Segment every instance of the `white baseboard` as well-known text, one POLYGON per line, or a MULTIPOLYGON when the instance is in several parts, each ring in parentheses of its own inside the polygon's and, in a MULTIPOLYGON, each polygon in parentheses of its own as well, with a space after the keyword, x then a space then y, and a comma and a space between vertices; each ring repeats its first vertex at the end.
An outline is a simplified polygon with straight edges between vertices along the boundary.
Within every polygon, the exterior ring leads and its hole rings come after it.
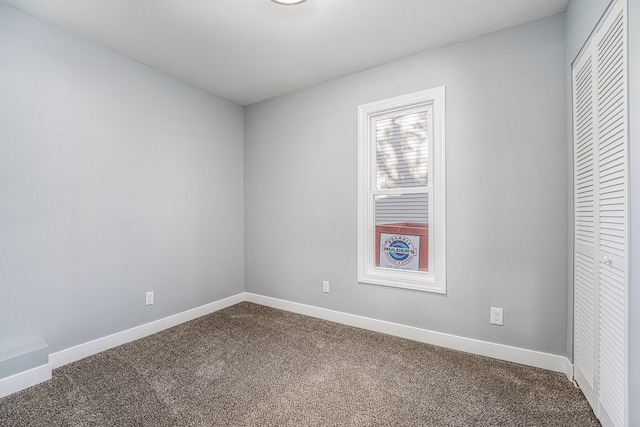
POLYGON ((499 344, 437 332, 390 322, 355 315, 250 293, 245 293, 245 301, 322 319, 360 328, 448 348, 493 358, 563 373, 571 380, 573 379, 573 366, 566 357, 499 344))
POLYGON ((236 295, 148 323, 104 337, 93 340, 49 355, 49 363, 5 378, 0 379, 0 398, 48 380, 52 378, 52 370, 67 364, 109 349, 161 331, 236 304, 244 301, 244 292, 236 295))
POLYGON ((49 355, 49 363, 53 369, 98 353, 105 350, 136 340, 174 326, 217 311, 244 301, 244 294, 241 293, 236 295, 198 307, 123 331, 104 337, 93 340, 49 355))
POLYGON ((0 398, 4 397, 40 383, 51 379, 52 375, 52 369, 49 363, 16 374, 5 378, 0 379, 0 398))
POLYGON ((448 348, 563 373, 570 379, 573 380, 573 366, 566 357, 456 336, 409 326, 283 300, 245 292, 120 332, 50 354, 49 363, 0 380, 0 398, 45 381, 51 378, 53 369, 109 349, 144 337, 236 304, 245 301, 369 330, 448 348))

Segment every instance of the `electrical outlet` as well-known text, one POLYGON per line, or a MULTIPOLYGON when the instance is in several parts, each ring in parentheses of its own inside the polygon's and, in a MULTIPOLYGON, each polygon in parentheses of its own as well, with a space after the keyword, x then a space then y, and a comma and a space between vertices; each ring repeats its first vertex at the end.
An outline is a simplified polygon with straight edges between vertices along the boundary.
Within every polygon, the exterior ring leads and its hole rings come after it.
POLYGON ((329 293, 330 291, 329 285, 329 281, 323 281, 323 292, 325 293, 329 293))
POLYGON ((148 292, 147 291, 146 296, 145 305, 150 305, 154 304, 154 292, 152 291, 148 292))
POLYGON ((502 326, 503 324, 503 308, 501 308, 491 307, 490 313, 490 323, 495 325, 499 325, 502 326))

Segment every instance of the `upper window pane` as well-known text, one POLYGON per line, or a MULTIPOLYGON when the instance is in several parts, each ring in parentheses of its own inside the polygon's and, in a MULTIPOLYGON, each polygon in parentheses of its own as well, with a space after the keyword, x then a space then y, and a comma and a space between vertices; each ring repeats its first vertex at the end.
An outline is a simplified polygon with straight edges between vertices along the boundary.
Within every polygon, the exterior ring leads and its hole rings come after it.
POLYGON ((377 184, 377 189, 389 189, 424 186, 428 186, 429 142, 430 133, 429 126, 429 110, 417 112, 405 113, 401 111, 395 115, 380 118, 375 121, 377 184))

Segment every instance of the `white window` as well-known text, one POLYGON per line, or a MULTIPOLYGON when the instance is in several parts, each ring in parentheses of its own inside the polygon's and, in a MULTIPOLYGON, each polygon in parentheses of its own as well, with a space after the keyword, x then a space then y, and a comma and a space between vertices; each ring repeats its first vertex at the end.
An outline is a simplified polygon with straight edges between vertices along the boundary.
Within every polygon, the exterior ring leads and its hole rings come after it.
POLYGON ((445 88, 440 87, 359 106, 359 196, 358 219, 358 278, 359 282, 440 293, 446 293, 445 184, 445 149, 444 140, 445 88))

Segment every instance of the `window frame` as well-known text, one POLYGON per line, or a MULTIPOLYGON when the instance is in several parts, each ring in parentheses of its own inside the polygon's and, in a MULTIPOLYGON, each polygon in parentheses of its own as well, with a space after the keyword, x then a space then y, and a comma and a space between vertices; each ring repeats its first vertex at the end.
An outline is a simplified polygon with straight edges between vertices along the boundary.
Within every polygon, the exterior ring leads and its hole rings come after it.
POLYGON ((446 294, 446 229, 445 142, 445 86, 438 87, 365 104, 358 105, 358 282, 442 294, 446 294), (421 106, 428 106, 432 109, 431 132, 432 137, 429 143, 429 174, 427 186, 393 189, 391 193, 427 192, 429 199, 429 247, 429 271, 407 271, 375 267, 375 252, 380 250, 375 247, 375 195, 388 193, 389 190, 377 189, 377 144, 375 132, 371 132, 374 119, 399 110, 409 110, 421 106))

